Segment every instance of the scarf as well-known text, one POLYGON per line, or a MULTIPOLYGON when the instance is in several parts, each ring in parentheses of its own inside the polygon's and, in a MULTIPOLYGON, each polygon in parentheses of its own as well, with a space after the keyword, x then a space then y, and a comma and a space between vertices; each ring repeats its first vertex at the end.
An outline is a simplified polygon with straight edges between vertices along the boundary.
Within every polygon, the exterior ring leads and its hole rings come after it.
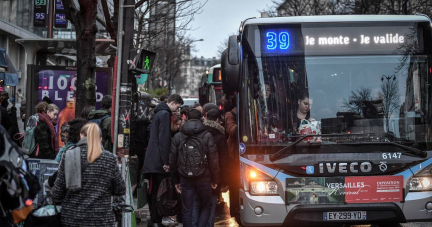
POLYGON ((39 113, 39 120, 45 122, 47 125, 50 131, 51 135, 51 144, 53 149, 55 153, 56 154, 57 154, 59 149, 58 146, 59 146, 58 141, 58 137, 54 127, 53 121, 51 119, 46 113, 39 113))
POLYGON ((70 148, 77 145, 75 144, 77 143, 73 143, 68 141, 62 148, 61 147, 55 159, 56 162, 60 163, 62 159, 63 153, 70 148))

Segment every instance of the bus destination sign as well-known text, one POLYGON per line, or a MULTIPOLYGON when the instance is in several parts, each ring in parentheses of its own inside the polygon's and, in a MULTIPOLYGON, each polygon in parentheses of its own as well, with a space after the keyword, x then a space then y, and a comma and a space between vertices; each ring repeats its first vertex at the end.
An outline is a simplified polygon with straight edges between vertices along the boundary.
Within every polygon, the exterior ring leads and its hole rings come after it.
POLYGON ((261 53, 267 55, 295 55, 299 54, 312 55, 366 54, 400 54, 407 51, 414 52, 421 52, 423 48, 421 44, 421 37, 416 36, 418 31, 411 26, 391 26, 387 27, 325 27, 291 28, 270 28, 260 29, 261 37, 261 53))

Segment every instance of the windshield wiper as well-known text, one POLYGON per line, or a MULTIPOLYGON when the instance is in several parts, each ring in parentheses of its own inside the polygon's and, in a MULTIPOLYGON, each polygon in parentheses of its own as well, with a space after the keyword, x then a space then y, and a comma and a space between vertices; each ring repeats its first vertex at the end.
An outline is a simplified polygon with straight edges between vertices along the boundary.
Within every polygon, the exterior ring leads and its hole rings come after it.
MULTIPOLYGON (((302 141, 307 138, 312 137, 339 137, 344 136, 342 137, 357 136, 369 136, 375 134, 373 133, 352 133, 350 134, 313 134, 300 136, 298 140, 287 146, 278 151, 274 154, 270 156, 270 161, 274 162, 273 161, 281 157, 285 152, 286 151, 295 146, 302 141)), ((392 142, 378 142, 380 143, 369 142, 357 143, 359 142, 355 143, 348 143, 345 145, 356 145, 354 144, 363 145, 367 144, 372 145, 377 144, 381 145, 385 144, 398 147, 408 151, 420 157, 425 158, 428 154, 424 151, 409 147, 399 144, 392 142)))
POLYGON ((285 151, 288 150, 296 145, 305 139, 311 137, 328 137, 345 136, 364 135, 371 135, 371 133, 366 134, 358 133, 359 134, 354 133, 352 134, 310 134, 301 136, 298 140, 276 152, 276 153, 270 156, 270 161, 273 161, 277 159, 281 156, 282 156, 285 151))
POLYGON ((373 142, 349 143, 344 145, 386 145, 393 146, 404 149, 405 150, 410 152, 408 153, 414 154, 422 158, 426 158, 427 156, 427 152, 425 151, 410 147, 398 143, 388 141, 384 142, 373 142))

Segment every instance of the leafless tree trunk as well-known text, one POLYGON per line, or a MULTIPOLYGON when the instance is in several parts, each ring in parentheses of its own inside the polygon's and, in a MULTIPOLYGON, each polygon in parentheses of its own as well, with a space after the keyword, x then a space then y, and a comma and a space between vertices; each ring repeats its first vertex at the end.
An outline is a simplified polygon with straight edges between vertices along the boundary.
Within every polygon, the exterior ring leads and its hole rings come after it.
POLYGON ((63 0, 66 13, 66 18, 72 23, 75 28, 76 34, 77 56, 77 90, 75 91, 76 99, 76 104, 75 115, 79 116, 85 105, 95 105, 96 101, 95 72, 96 65, 95 44, 95 39, 97 31, 96 21, 98 0, 78 0, 80 10, 78 11, 72 0, 63 0))
POLYGON ((399 108, 399 88, 398 83, 396 77, 387 77, 383 79, 383 84, 382 82, 381 87, 380 96, 382 97, 383 103, 383 111, 386 124, 387 133, 389 130, 389 119, 394 111, 399 108))

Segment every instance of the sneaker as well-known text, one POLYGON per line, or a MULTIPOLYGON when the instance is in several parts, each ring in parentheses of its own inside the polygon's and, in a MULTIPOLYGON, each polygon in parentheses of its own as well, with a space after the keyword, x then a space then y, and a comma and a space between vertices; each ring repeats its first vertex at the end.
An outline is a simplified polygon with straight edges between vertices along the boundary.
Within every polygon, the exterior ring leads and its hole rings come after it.
POLYGON ((166 226, 175 226, 177 224, 174 220, 169 217, 163 217, 162 222, 163 225, 166 226))

